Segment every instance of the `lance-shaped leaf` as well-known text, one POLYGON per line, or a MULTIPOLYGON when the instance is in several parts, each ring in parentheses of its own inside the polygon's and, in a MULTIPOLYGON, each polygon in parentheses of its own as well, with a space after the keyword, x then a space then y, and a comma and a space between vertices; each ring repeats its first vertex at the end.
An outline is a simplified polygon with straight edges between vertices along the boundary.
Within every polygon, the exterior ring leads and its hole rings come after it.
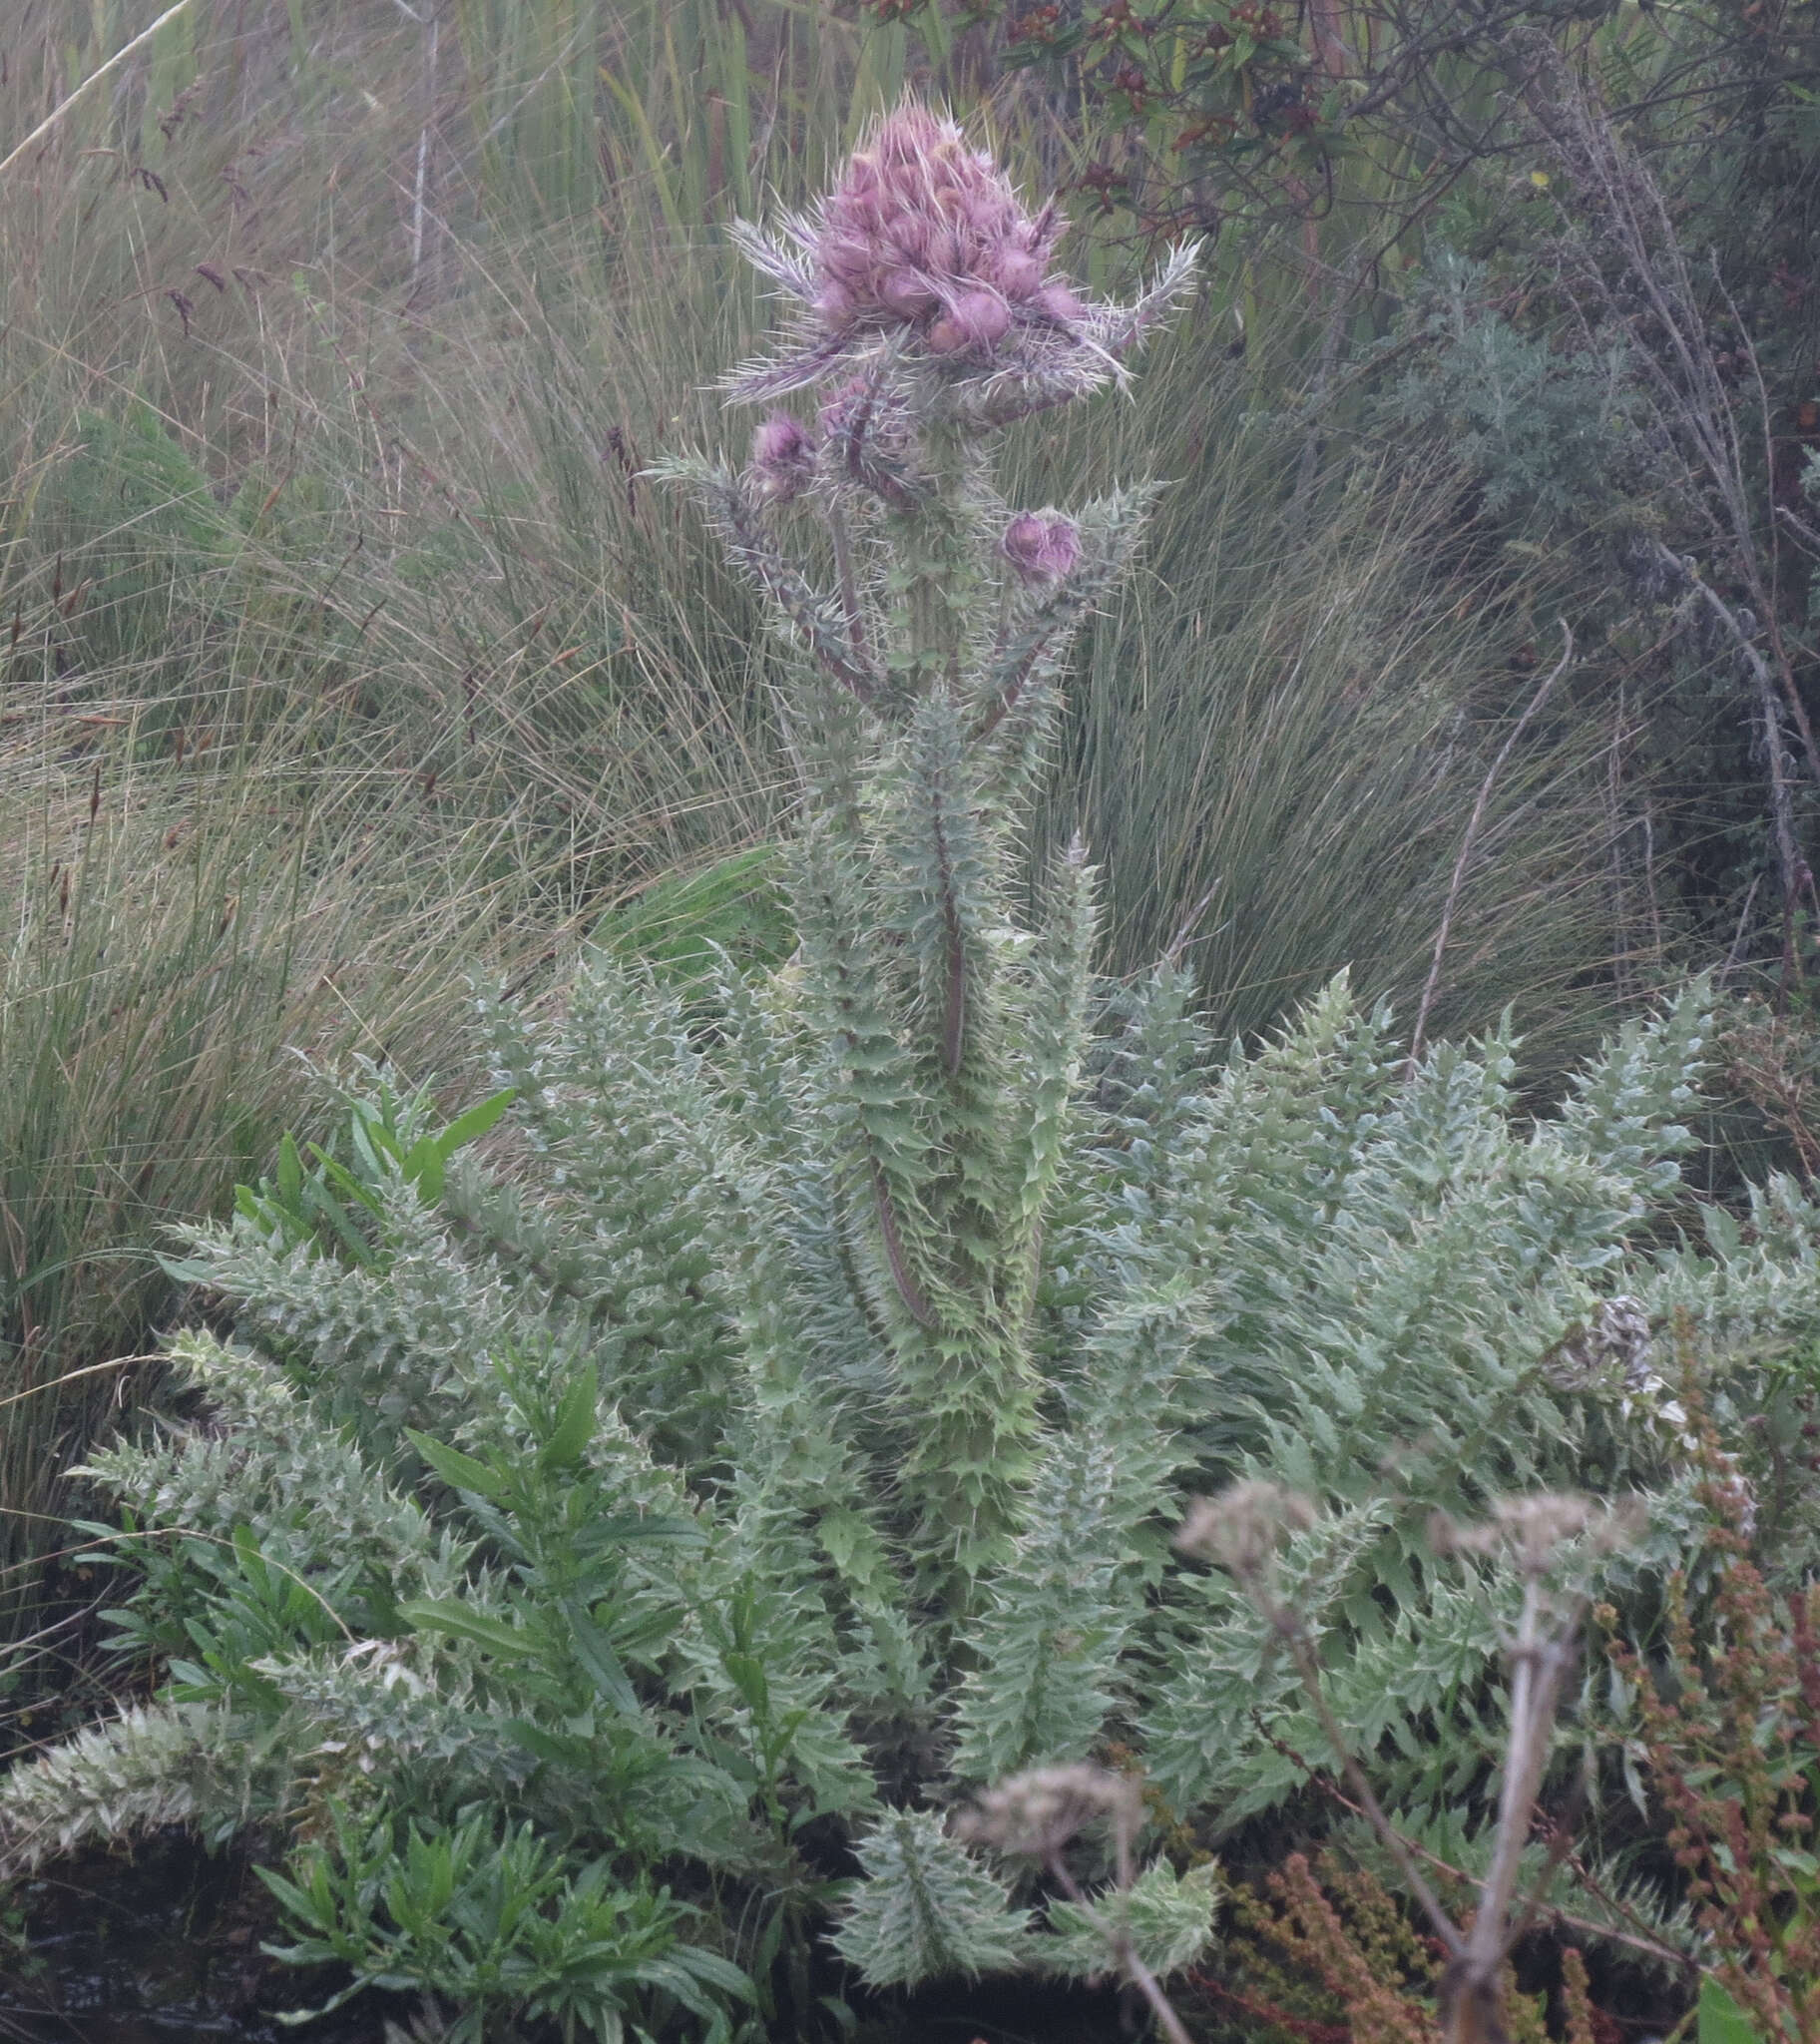
MULTIPOLYGON (((882 926, 899 940, 916 982, 912 1020, 919 1053, 952 1082, 981 1045, 992 948, 988 933, 1005 921, 1003 823, 984 816, 969 766, 960 711, 945 692, 936 692, 917 706, 896 758, 879 777, 887 799, 879 824, 880 854, 873 869, 882 926)), ((966 1133, 940 1127, 940 1141, 966 1133)))
POLYGON ((1156 1572, 1162 1541, 1142 1534, 1178 1458, 1171 1421, 1177 1383, 1194 1323, 1185 1285, 1158 1296, 1133 1300, 1113 1313, 1089 1343, 1070 1396, 1069 1426, 1051 1436, 1032 1483, 1012 1557, 992 1581, 992 1604, 974 1628, 976 1662, 962 1691, 957 1772, 965 1778, 989 1783, 1030 1767, 1076 1760, 1094 1749, 1129 1684, 1120 1662, 1143 1604, 1141 1583, 1156 1572))
POLYGON ((1129 1938, 1138 1960, 1160 1979, 1200 1961, 1213 1941, 1215 1913, 1224 1893, 1218 1867, 1209 1862, 1178 1876, 1166 1860, 1158 1860, 1142 1872, 1127 1891, 1108 1890, 1084 1904, 1057 1897, 1046 1911, 1052 1936, 1041 1941, 1038 1950, 1044 1971, 1078 1979, 1092 1979, 1116 1970, 1108 1935, 1129 1938))
POLYGON ((931 1284, 940 1277, 922 1196, 929 1174, 926 1112, 912 1057, 900 1043, 875 956, 860 937, 870 924, 869 901, 852 856, 825 826, 805 831, 795 863, 794 893, 810 1007, 840 1079, 828 1102, 843 1148, 848 1191, 870 1222, 856 1242, 863 1268, 874 1275, 873 1295, 888 1324, 906 1315, 918 1326, 934 1324, 931 1284))

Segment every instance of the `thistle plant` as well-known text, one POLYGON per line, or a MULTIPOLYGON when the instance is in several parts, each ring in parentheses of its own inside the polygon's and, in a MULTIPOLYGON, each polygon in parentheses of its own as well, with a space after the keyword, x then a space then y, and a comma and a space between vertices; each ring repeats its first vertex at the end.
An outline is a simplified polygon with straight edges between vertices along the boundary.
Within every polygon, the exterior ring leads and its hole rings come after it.
POLYGON ((1785 1182, 1753 1193, 1746 1229, 1712 1216, 1699 1247, 1677 1175, 1710 1023, 1702 985, 1625 1026, 1547 1120, 1520 1106, 1511 1036, 1412 1059, 1338 981, 1278 1040, 1251 1051, 1209 1043, 1176 960, 1125 987, 1095 979, 1093 873, 1079 844, 1033 877, 1022 845, 1072 636, 1134 555, 1147 487, 1071 508, 1008 503, 993 485, 992 435, 1022 417, 1108 389, 1190 282, 1187 250, 1130 306, 1089 303, 1054 270, 1055 227, 937 115, 906 107, 879 124, 818 211, 741 241, 794 305, 781 351, 730 380, 760 415, 745 460, 674 462, 795 656, 782 714, 803 781, 787 871, 797 949, 781 970, 682 993, 603 948, 586 953, 548 1010, 481 991, 476 1015, 494 1092, 445 1127, 371 1071, 342 1086, 340 1142, 278 1161, 180 1267, 234 1327, 174 1344, 200 1420, 91 1458, 123 1516, 122 1644, 164 1679, 152 1700, 0 1784, 0 1874, 147 1820, 288 1838, 293 1946, 431 1985, 482 1962, 448 1927, 382 1910, 365 1868, 520 1865, 512 1979, 553 2006, 561 1892, 638 1931, 636 1966, 578 2022, 726 2037, 745 2014, 812 2029, 817 1937, 875 1987, 1006 1969, 1165 1983, 1212 1940, 1216 1874, 1178 1868, 1138 1826, 1166 1803, 1174 1839, 1271 1810, 1304 1786, 1287 1753, 1322 1751, 1316 1692, 1394 1818, 1488 1777, 1487 1667, 1515 1619, 1474 1560, 1440 1569, 1421 1526, 1432 1509, 1477 1520, 1492 1496, 1601 1482, 1653 1501, 1632 1571, 1679 1553, 1696 1478, 1646 1359, 1650 1330, 1684 1314, 1716 1381, 1820 1329, 1820 1212, 1785 1182), (1183 1499, 1238 1481, 1315 1501, 1272 1563, 1305 1628, 1306 1674, 1238 1582, 1171 1549, 1183 1499), (951 1826, 955 1804, 1005 1782, 1099 1784, 1107 1808, 1068 1840, 951 1826), (1141 1804, 1100 1771, 1112 1759, 1145 1775, 1141 1804), (665 1940, 745 1966, 750 1989, 665 1940))
POLYGON ((896 1402, 921 1420, 900 1472, 920 1558, 957 1614, 970 1609, 981 1569, 1007 1554, 1037 1439, 1040 1383, 1030 1328, 1071 1093, 1084 1048, 1093 926, 1091 873, 1078 846, 1058 863, 1035 928, 1017 918, 1017 840, 1057 704, 1056 681, 1073 632, 1130 561, 1149 489, 1138 488, 1067 513, 1009 508, 994 487, 988 443, 1010 421, 1125 379, 1127 355, 1190 287, 1195 252, 1179 248, 1136 304, 1089 304, 1056 272, 1057 209, 1028 210, 1001 170, 936 112, 908 103, 879 123, 813 214, 787 219, 780 236, 743 228, 741 248, 796 306, 786 349, 729 379, 735 399, 813 393, 812 419, 775 409, 757 427, 745 470, 688 460, 670 470, 695 485, 729 554, 767 595, 802 660, 802 684, 786 711, 809 787, 795 847, 793 895, 811 1018, 841 1128, 834 1187, 867 1310, 887 1343, 896 1402), (818 564, 782 525, 789 507, 824 535, 818 564))

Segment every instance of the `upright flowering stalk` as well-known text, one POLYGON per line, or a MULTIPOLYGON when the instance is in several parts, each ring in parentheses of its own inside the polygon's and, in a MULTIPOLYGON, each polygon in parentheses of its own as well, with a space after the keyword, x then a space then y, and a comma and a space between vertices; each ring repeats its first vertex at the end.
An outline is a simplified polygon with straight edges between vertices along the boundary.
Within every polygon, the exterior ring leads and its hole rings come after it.
POLYGON ((801 662, 786 714, 809 780, 792 870, 803 970, 797 1030, 828 1141, 833 1198, 905 1434, 902 1496, 931 1587, 965 1610, 981 1568, 1003 1551, 1040 1428, 1027 1328, 1041 1270, 1043 1217, 1063 1151, 1082 1036, 1093 921, 1091 875, 1079 846, 1059 863, 1039 928, 1020 927, 1019 839, 1071 637, 1128 562, 1151 491, 1143 486, 1066 512, 1009 508, 994 488, 987 444, 1002 425, 1126 380, 1125 357, 1189 290, 1195 252, 1179 249, 1135 304, 1091 303, 1056 268, 1056 209, 1029 209, 1003 172, 946 117, 910 103, 880 121, 813 212, 738 231, 739 246, 792 304, 780 351, 727 379, 733 399, 768 403, 742 470, 701 459, 675 465, 698 491, 731 558, 759 586, 801 662))

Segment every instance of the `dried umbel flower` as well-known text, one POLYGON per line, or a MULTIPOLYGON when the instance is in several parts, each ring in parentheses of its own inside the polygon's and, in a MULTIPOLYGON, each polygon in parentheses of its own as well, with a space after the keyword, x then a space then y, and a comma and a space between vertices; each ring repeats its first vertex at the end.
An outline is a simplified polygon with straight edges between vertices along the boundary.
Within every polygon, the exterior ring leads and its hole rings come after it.
POLYGON ((1565 1546, 1584 1541, 1592 1553, 1607 1553, 1630 1543, 1639 1531, 1639 1513, 1633 1506, 1604 1507, 1578 1493, 1539 1493, 1497 1501, 1489 1521, 1478 1525, 1461 1525, 1442 1512, 1430 1516, 1429 1543, 1439 1555, 1507 1553, 1526 1575, 1541 1575, 1549 1570, 1565 1546))
POLYGON ((752 443, 751 472, 761 495, 772 501, 788 501, 801 493, 813 476, 814 441, 806 428, 796 418, 782 411, 773 411, 757 426, 752 443))
POLYGON ((1646 1306, 1632 1296, 1621 1294, 1599 1301, 1586 1323, 1570 1330, 1545 1360, 1544 1370, 1551 1382, 1564 1389, 1585 1389, 1608 1373, 1621 1379, 1627 1391, 1636 1392, 1654 1380, 1652 1327, 1646 1306))
POLYGON ((1109 1818, 1121 1840, 1130 1841, 1141 1819, 1141 1789, 1138 1779, 1086 1764, 1035 1771, 1012 1777, 981 1796, 976 1806, 956 1819, 954 1830, 963 1840, 1038 1860, 1051 1859, 1091 1821, 1109 1818))
POLYGON ((1001 552, 1021 578, 1032 583, 1056 583, 1066 578, 1075 569, 1080 555, 1079 529, 1072 519, 1024 512, 1010 521, 1000 541, 1001 552))
POLYGON ((1198 1499, 1191 1505, 1173 1544, 1182 1552, 1217 1563, 1242 1581, 1253 1581, 1271 1561, 1283 1533, 1306 1530, 1314 1524, 1314 1509, 1307 1499, 1274 1483, 1256 1479, 1239 1481, 1214 1497, 1198 1499))

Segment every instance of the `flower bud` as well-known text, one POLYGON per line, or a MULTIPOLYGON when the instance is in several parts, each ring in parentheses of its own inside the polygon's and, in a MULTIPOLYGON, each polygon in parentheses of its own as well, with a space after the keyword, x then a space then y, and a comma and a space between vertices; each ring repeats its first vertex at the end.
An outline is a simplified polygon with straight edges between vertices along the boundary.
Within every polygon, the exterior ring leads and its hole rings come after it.
POLYGON ((953 301, 947 314, 929 331, 928 344, 933 352, 948 354, 990 348, 1005 335, 1010 325, 1010 314, 1004 300, 992 291, 977 290, 963 293, 953 301))
POLYGON ((910 265, 924 264, 929 259, 931 248, 931 230, 928 221, 919 215, 907 214, 894 220, 891 225, 889 239, 891 247, 910 265))
POLYGON ((1078 296, 1065 285, 1051 285, 1037 292, 1031 302, 1034 308, 1058 324, 1071 325, 1082 317, 1084 308, 1078 296))
POLYGON ((1018 576, 1031 583, 1052 583, 1061 581, 1076 567, 1080 554, 1079 531, 1073 521, 1064 517, 1047 518, 1027 511, 1012 519, 1002 536, 999 548, 1018 576))
POLYGON ((939 301, 927 278, 910 268, 900 268, 885 275, 879 290, 879 301, 890 311, 905 319, 915 319, 933 309, 939 301))
POLYGON ((1080 559, 1079 530, 1072 520, 1056 518, 1048 522, 1044 553, 1045 572, 1059 582, 1073 572, 1080 559))
POLYGON ((1043 267, 1034 256, 1022 250, 1012 249, 1001 255, 996 265, 995 277, 1000 288, 1009 299, 1019 300, 1028 299, 1042 283, 1043 267))
POLYGON ((1040 574, 1046 536, 1046 521, 1031 513, 1022 513, 1010 522, 1001 538, 1001 550, 1007 560, 1022 574, 1033 577, 1040 574))
POLYGON ((814 298, 814 309, 823 326, 830 332, 838 332, 846 326, 853 312, 853 294, 839 282, 830 281, 824 284, 814 298))
POLYGON ((798 420, 786 412, 773 411, 756 427, 752 445, 751 469, 760 490, 769 501, 788 501, 799 494, 811 478, 813 470, 813 442, 808 432, 798 420))

